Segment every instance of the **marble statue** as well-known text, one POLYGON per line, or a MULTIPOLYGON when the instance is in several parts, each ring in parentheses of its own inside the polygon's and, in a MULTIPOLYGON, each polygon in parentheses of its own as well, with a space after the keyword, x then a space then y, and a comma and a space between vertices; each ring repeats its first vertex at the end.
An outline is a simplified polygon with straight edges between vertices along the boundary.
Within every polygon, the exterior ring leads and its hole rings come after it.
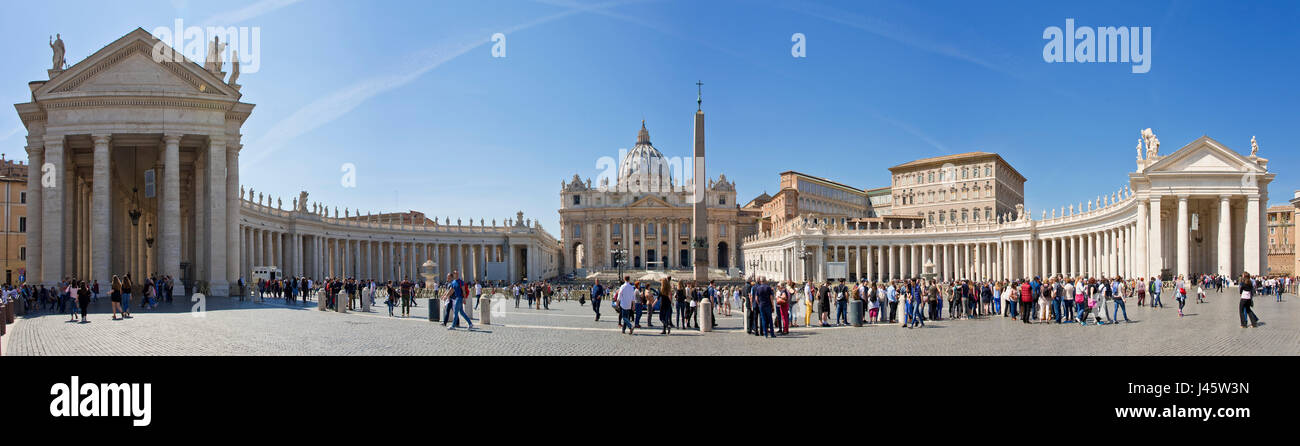
POLYGON ((308 192, 304 190, 305 191, 301 191, 299 196, 298 201, 302 206, 302 211, 306 211, 306 207, 308 192))
POLYGON ((61 70, 66 66, 65 55, 66 51, 64 43, 62 40, 60 35, 56 33, 56 35, 51 39, 49 44, 53 52, 52 62, 53 62, 52 70, 61 70))
POLYGON ((217 76, 220 73, 222 64, 221 58, 221 54, 224 50, 227 44, 219 43, 219 36, 214 36, 214 38, 208 49, 207 57, 205 61, 205 69, 217 76))
POLYGON ((259 192, 258 197, 257 204, 262 205, 263 203, 263 194, 259 192))
POLYGON ((232 72, 228 81, 226 83, 232 87, 237 87, 241 86, 236 82, 240 74, 240 64, 238 56, 237 50, 232 50, 232 72))
POLYGON ((1143 146, 1142 139, 1139 139, 1136 149, 1137 151, 1137 157, 1138 161, 1143 159, 1143 154, 1142 150, 1143 146))
POLYGON ((1151 128, 1148 128, 1141 131, 1142 138, 1146 143, 1146 152, 1148 158, 1159 156, 1158 148, 1160 144, 1158 139, 1151 128))
POLYGON ((240 190, 239 197, 241 200, 244 199, 245 195, 245 190, 244 186, 241 185, 240 190))
POLYGON ((1259 148, 1255 136, 1252 136, 1251 143, 1252 150, 1251 151, 1251 156, 1253 157, 1257 157, 1258 152, 1259 148))

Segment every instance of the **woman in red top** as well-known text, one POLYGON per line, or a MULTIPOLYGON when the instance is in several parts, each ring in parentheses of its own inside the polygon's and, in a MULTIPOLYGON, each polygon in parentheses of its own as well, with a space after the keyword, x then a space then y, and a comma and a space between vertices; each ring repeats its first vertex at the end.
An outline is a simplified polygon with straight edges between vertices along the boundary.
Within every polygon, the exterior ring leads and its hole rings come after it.
POLYGON ((1029 282, 1027 280, 1021 284, 1020 289, 1021 298, 1020 301, 1022 321, 1024 323, 1029 324, 1030 313, 1032 312, 1033 302, 1032 288, 1029 282))

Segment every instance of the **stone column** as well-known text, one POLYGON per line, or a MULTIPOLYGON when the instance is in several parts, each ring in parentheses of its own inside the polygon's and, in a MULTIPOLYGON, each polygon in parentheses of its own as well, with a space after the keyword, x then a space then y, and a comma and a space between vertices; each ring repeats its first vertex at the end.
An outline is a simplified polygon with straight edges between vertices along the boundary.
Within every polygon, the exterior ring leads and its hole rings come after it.
MULTIPOLYGON (((111 192, 110 147, 110 134, 93 134, 94 143, 92 184, 93 192, 92 202, 93 212, 91 217, 92 225, 92 279, 101 281, 101 290, 111 277, 111 204, 113 200, 111 192)), ((32 184, 40 185, 39 176, 28 178, 32 184)), ((178 193, 167 192, 169 197, 179 197, 178 193)), ((29 215, 32 215, 30 207, 35 201, 29 198, 29 215)), ((30 245, 33 238, 29 237, 29 256, 32 251, 30 245)), ((175 222, 177 218, 167 218, 166 222, 175 222)), ((29 233, 33 226, 29 216, 29 233)), ((180 215, 178 210, 170 215, 180 215)), ((34 165, 40 160, 32 160, 34 165)))
POLYGON ((225 223, 224 240, 226 248, 224 253, 226 257, 225 277, 229 283, 238 280, 238 268, 240 257, 238 246, 237 233, 240 209, 239 195, 239 153, 242 147, 237 135, 227 149, 225 155, 225 163, 224 194, 225 207, 224 211, 225 223))
POLYGON ((1190 269, 1189 246, 1189 242, 1188 238, 1189 232, 1188 195, 1179 195, 1177 198, 1177 232, 1176 236, 1177 266, 1177 274, 1185 278, 1189 276, 1190 269))
POLYGON ((208 172, 208 187, 210 216, 209 221, 210 232, 209 253, 209 285, 210 295, 216 297, 227 297, 229 293, 227 276, 228 256, 227 229, 229 218, 227 211, 227 170, 226 140, 218 136, 210 136, 208 150, 209 159, 208 172))
MULTIPOLYGON (((1260 214, 1261 210, 1260 197, 1256 195, 1248 195, 1246 200, 1245 223, 1244 227, 1245 233, 1243 245, 1244 259, 1244 270, 1253 276, 1262 274, 1260 257, 1261 227, 1260 214)), ((47 161, 48 163, 49 144, 47 139, 47 161)), ((46 215, 47 219, 49 215, 47 211, 46 215)))
POLYGON ((64 190, 62 176, 66 174, 64 159, 64 143, 62 135, 45 136, 44 164, 53 165, 53 172, 43 172, 36 177, 34 182, 43 186, 44 175, 56 175, 52 187, 43 188, 41 243, 42 247, 41 260, 42 282, 46 285, 52 285, 63 278, 63 223, 64 218, 63 207, 64 190))
POLYGON ((1150 252, 1148 245, 1149 241, 1149 228, 1148 224, 1150 209, 1148 199, 1140 199, 1138 202, 1138 213, 1136 225, 1136 244, 1133 251, 1135 255, 1135 261, 1136 265, 1132 274, 1145 278, 1151 277, 1148 259, 1150 252))
POLYGON ((28 174, 27 189, 28 195, 27 214, 28 218, 27 235, 26 281, 30 283, 44 283, 42 272, 43 260, 43 200, 44 202, 41 167, 44 163, 44 147, 42 138, 29 137, 26 149, 28 156, 28 174))
POLYGON ((1219 201, 1218 234, 1217 243, 1218 247, 1217 264, 1217 273, 1224 276, 1229 276, 1233 273, 1231 269, 1232 239, 1232 224, 1230 202, 1230 196, 1226 195, 1221 195, 1219 201))
POLYGON ((1153 277, 1160 275, 1164 265, 1161 205, 1161 197, 1157 196, 1153 196, 1150 201, 1149 210, 1150 227, 1149 234, 1150 256, 1148 269, 1149 271, 1148 275, 1153 277))

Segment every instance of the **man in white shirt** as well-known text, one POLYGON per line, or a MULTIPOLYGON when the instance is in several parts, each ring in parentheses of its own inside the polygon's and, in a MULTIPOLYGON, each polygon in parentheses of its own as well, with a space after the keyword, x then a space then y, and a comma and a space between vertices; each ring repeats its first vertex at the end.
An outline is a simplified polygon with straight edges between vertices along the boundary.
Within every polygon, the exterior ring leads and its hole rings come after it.
POLYGON ((630 276, 625 276, 623 284, 616 295, 615 300, 620 312, 620 325, 624 333, 632 334, 635 327, 632 321, 635 304, 637 300, 635 287, 631 283, 630 276))
POLYGON ((474 307, 475 310, 478 310, 479 306, 479 301, 481 300, 482 292, 482 286, 480 282, 475 282, 474 287, 475 300, 474 307))

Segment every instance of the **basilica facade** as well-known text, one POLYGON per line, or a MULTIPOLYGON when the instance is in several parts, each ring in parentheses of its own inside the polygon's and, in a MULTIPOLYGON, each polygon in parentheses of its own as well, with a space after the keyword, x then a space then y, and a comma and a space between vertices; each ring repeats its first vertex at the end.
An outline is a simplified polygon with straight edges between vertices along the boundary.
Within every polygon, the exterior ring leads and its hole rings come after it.
MULTIPOLYGON (((619 268, 635 270, 687 270, 693 267, 692 205, 698 196, 692 180, 684 183, 674 176, 673 166, 651 142, 649 131, 643 121, 635 145, 620 161, 614 184, 605 178, 595 185, 576 174, 568 181, 561 183, 559 208, 564 271, 584 274, 619 268)), ((735 184, 720 174, 716 180, 711 178, 701 188, 707 209, 707 232, 704 236, 710 277, 724 278, 737 275, 744 266, 744 258, 737 248, 737 242, 755 233, 760 211, 738 206, 735 184)))

